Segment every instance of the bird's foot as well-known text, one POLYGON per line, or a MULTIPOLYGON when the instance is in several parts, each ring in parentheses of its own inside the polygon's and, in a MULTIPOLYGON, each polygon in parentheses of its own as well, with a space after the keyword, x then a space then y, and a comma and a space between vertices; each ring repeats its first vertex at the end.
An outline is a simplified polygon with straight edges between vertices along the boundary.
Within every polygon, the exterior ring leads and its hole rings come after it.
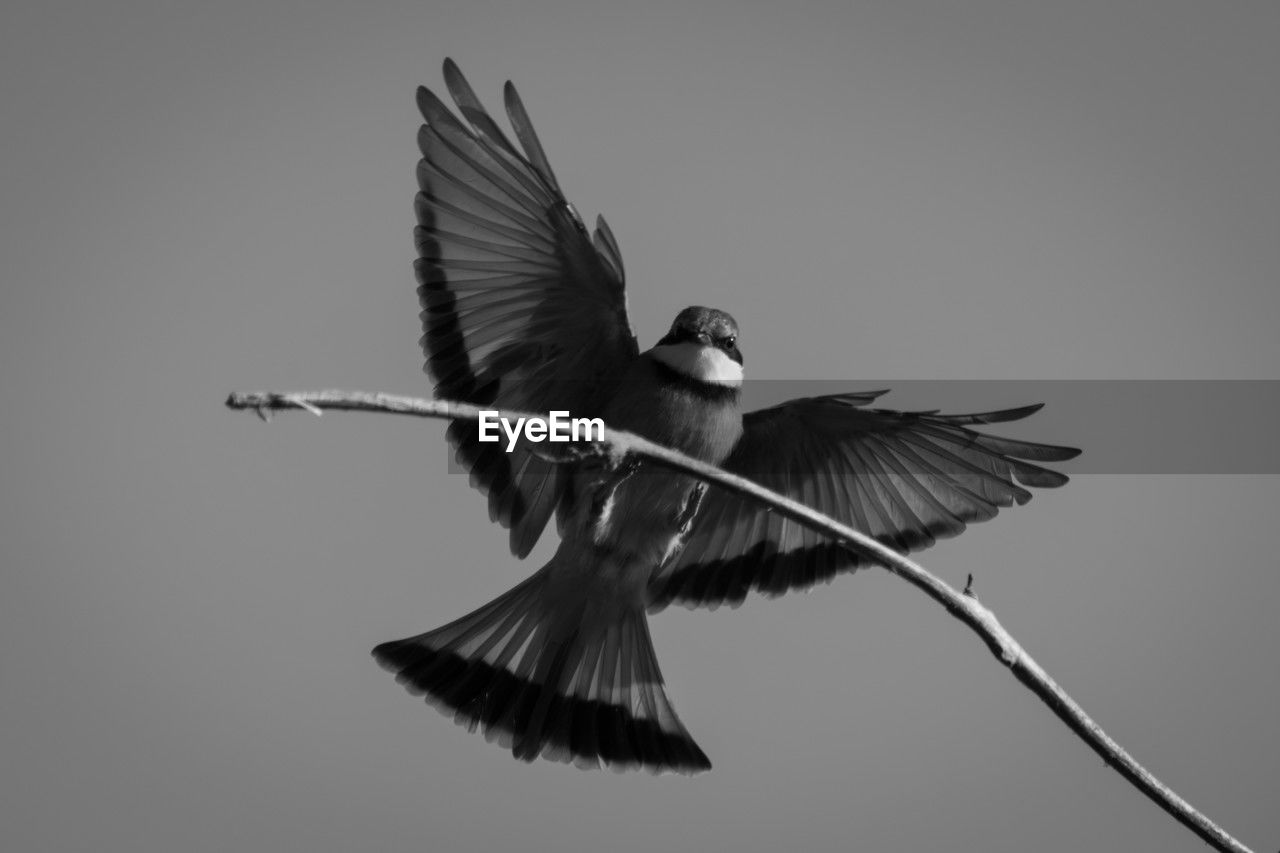
POLYGON ((707 484, 702 481, 697 481, 686 496, 682 509, 677 515, 675 519, 681 537, 687 536, 692 524, 698 513, 707 490, 707 484))
POLYGON ((664 565, 683 549, 692 530, 693 523, 700 509, 702 501, 707 490, 706 482, 698 481, 687 495, 681 511, 675 517, 677 531, 668 543, 667 548, 659 565, 664 565))

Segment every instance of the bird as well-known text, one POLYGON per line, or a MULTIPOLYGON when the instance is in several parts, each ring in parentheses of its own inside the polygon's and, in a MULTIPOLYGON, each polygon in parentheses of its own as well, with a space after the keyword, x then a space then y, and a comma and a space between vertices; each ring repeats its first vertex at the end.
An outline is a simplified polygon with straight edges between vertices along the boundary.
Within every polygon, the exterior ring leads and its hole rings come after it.
MULTIPOLYGON (((642 351, 627 315, 624 269, 617 241, 602 216, 591 232, 563 194, 514 85, 504 85, 504 109, 519 147, 512 143, 454 63, 446 58, 442 73, 457 114, 428 88, 420 86, 415 244, 425 363, 437 397, 502 409, 587 415, 751 479, 849 524, 901 553, 917 551, 1032 497, 1028 487, 1061 487, 1068 476, 1043 464, 1072 459, 1080 450, 992 435, 979 428, 1026 418, 1042 404, 973 414, 895 411, 872 406, 883 390, 808 397, 749 412, 741 406, 744 364, 737 321, 722 309, 686 306, 652 348, 642 351)), ((524 559, 555 517, 560 542, 549 562, 506 593, 443 627, 376 646, 372 655, 410 691, 526 762, 541 758, 592 768, 694 774, 712 767, 667 697, 646 616, 675 603, 692 608, 739 605, 751 591, 771 597, 813 586, 870 564, 870 560, 750 501, 685 475, 634 461, 617 466, 553 459, 523 438, 509 447, 481 440, 476 422, 455 419, 446 430, 456 458, 487 499, 490 518, 507 528, 512 555, 524 559)))

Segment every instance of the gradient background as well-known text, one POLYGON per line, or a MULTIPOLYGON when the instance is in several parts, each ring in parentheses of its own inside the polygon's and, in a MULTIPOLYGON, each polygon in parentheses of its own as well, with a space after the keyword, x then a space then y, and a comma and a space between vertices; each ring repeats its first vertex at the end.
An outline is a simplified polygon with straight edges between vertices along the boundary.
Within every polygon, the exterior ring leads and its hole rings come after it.
MULTIPOLYGON (((567 194, 588 215, 607 213, 627 259, 633 321, 647 347, 685 303, 714 303, 737 315, 751 376, 780 379, 1276 379, 1280 356, 1280 6, 1274 3, 491 3, 9 3, 1 22, 0 567, 0 846, 13 851, 443 850, 768 850, 1199 851, 1204 846, 1107 768, 936 605, 884 572, 867 571, 807 594, 710 613, 670 610, 652 623, 674 704, 717 768, 695 779, 585 772, 554 764, 523 765, 405 694, 367 655, 374 643, 439 626, 513 585, 553 543, 519 566, 462 477, 449 474, 441 424, 367 415, 281 416, 271 427, 221 408, 228 390, 342 387, 425 394, 410 265, 416 84, 441 85, 439 62, 453 55, 491 106, 507 76, 516 79, 567 194)), ((1260 851, 1280 846, 1278 477, 1089 475, 921 556, 955 585, 974 572, 980 598, 1103 726, 1177 791, 1260 851)), ((1070 442, 1043 417, 1017 434, 1070 442)), ((1027 402, 979 395, 972 409, 1027 402)))

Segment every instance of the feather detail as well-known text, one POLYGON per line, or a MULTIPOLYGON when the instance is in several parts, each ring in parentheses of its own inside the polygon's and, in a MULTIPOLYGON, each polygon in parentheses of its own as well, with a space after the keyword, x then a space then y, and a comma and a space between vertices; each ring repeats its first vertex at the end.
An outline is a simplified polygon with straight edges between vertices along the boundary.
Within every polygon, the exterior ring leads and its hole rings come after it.
MULTIPOLYGON (((603 407, 612 381, 639 353, 626 313, 622 264, 615 239, 601 220, 593 241, 561 191, 523 104, 509 83, 503 96, 518 149, 489 114, 455 63, 446 59, 443 79, 461 118, 425 86, 417 91, 417 103, 425 122, 417 135, 422 157, 417 170, 419 189, 414 204, 418 225, 414 232, 426 368, 435 380, 436 395, 496 407, 538 411, 560 409, 591 417, 603 407)), ((509 528, 512 552, 522 557, 528 554, 563 500, 566 477, 554 466, 532 462, 523 442, 510 453, 479 442, 476 429, 455 422, 447 433, 473 485, 488 496, 490 518, 509 528)))
MULTIPOLYGON (((983 413, 957 415, 864 408, 884 391, 798 399, 744 416, 744 435, 723 466, 845 522, 902 553, 917 550, 963 531, 968 524, 992 519, 1001 508, 1025 503, 1033 497, 1028 487, 1054 488, 1067 482, 1067 476, 1034 463, 1071 460, 1079 450, 992 436, 969 427, 1023 419, 1041 409, 1040 404, 983 413)), ((752 588, 771 596, 806 587, 869 564, 865 557, 805 530, 739 496, 715 488, 709 492, 683 550, 659 568, 651 581, 649 610, 656 610, 674 601, 691 606, 738 605, 752 588)))

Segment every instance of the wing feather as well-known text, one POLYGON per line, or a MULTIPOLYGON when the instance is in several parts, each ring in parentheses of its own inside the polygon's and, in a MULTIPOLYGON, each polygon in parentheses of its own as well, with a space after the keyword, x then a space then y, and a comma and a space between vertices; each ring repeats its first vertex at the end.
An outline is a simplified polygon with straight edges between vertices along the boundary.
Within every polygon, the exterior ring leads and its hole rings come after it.
POLYGON ((504 87, 504 102, 513 128, 528 159, 547 186, 559 193, 559 186, 524 106, 513 84, 509 80, 504 87))
MULTIPOLYGON (((626 315, 622 262, 613 235, 600 223, 593 241, 562 193, 522 102, 509 82, 503 96, 518 149, 489 114, 455 63, 446 59, 443 77, 458 114, 425 86, 417 91, 417 104, 425 122, 420 129, 415 240, 426 368, 436 382, 436 396, 496 407, 537 411, 568 410, 575 416, 596 416, 610 383, 639 352, 626 315)), ((522 442, 509 454, 501 444, 479 443, 476 425, 458 422, 449 427, 448 436, 473 485, 487 495, 490 517, 510 529, 511 550, 521 557, 530 551, 566 493, 567 472, 533 456, 522 442)))
POLYGON ((616 240, 607 222, 603 216, 597 216, 596 229, 593 235, 593 241, 601 255, 610 263, 614 273, 620 281, 624 278, 624 269, 620 251, 616 240))

